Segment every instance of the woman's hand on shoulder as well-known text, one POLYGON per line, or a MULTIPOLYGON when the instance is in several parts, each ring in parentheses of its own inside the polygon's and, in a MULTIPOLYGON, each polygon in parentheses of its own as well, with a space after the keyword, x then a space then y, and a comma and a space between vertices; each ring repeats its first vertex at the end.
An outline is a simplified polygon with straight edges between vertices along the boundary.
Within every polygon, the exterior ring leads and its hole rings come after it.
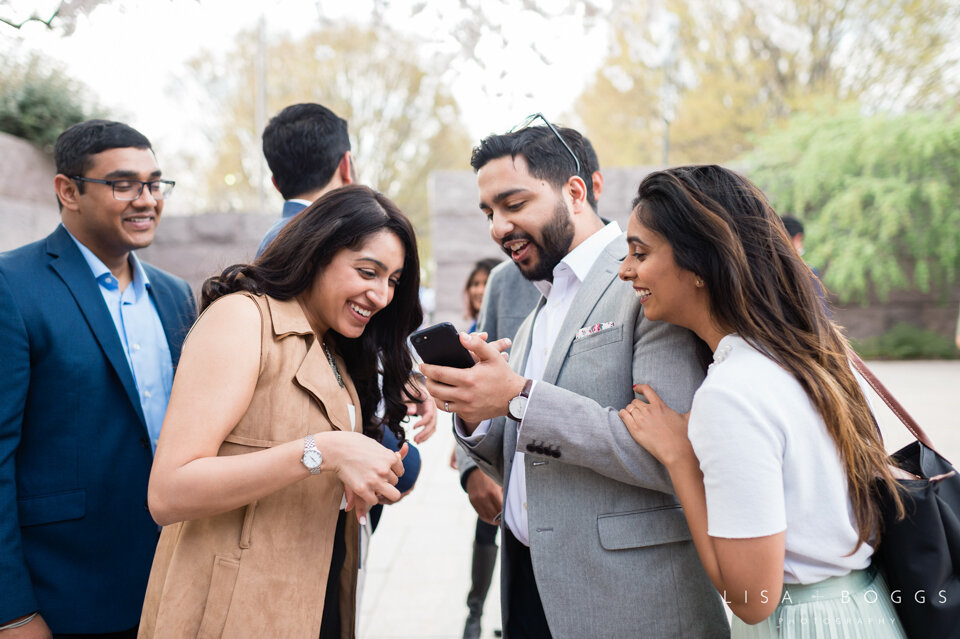
POLYGON ((670 408, 648 384, 634 385, 634 391, 643 395, 647 402, 636 399, 618 413, 634 440, 667 467, 681 460, 688 460, 695 455, 687 435, 687 426, 689 414, 680 414, 670 408))
POLYGON ((324 465, 337 474, 344 487, 347 500, 347 510, 355 509, 358 520, 362 523, 369 508, 379 503, 393 503, 400 499, 401 495, 395 486, 404 472, 403 461, 408 449, 407 443, 403 445, 399 452, 395 452, 363 434, 354 432, 332 431, 315 435, 317 445, 324 457, 324 465))

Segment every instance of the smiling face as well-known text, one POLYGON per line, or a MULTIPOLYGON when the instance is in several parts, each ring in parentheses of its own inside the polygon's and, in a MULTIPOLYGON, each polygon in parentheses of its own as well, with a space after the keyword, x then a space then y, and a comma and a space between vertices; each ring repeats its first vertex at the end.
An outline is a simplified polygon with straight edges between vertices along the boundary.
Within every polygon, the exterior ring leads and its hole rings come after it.
MULTIPOLYGON (((163 201, 155 199, 145 187, 140 196, 134 201, 121 201, 114 198, 112 186, 105 184, 83 182, 82 192, 76 181, 59 174, 56 179, 57 194, 63 204, 62 219, 66 229, 109 267, 126 260, 130 250, 147 247, 152 243, 163 207, 163 201)), ((106 180, 132 179, 146 181, 160 179, 161 173, 152 151, 146 148, 124 147, 109 149, 90 156, 91 165, 82 177, 106 180)))
POLYGON ((374 314, 386 307, 391 302, 402 273, 405 257, 403 245, 396 235, 389 231, 383 230, 369 236, 358 249, 343 248, 339 251, 328 265, 319 272, 310 288, 301 295, 301 301, 312 327, 320 336, 331 329, 348 338, 356 338, 361 335, 374 314))
POLYGON ((530 280, 552 279, 552 271, 571 249, 574 240, 575 230, 570 210, 562 195, 545 180, 530 175, 526 161, 521 154, 515 157, 505 156, 490 161, 477 171, 481 210, 489 217, 491 237, 518 266, 525 277, 530 280))
POLYGON ((691 271, 683 269, 676 263, 672 248, 665 238, 642 224, 635 213, 630 216, 627 232, 629 251, 619 270, 620 279, 631 283, 644 308, 644 316, 649 320, 664 321, 697 331, 705 321, 709 326, 709 302, 708 295, 699 277, 691 271))

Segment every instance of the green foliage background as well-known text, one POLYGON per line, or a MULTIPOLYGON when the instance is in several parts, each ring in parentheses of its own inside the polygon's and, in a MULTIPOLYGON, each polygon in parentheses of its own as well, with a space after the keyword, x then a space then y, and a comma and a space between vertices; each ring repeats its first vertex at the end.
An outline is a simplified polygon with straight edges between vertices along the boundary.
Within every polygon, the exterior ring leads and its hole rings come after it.
POLYGON ((898 323, 887 333, 874 337, 851 341, 852 348, 864 359, 960 359, 960 352, 951 339, 932 331, 928 331, 906 323, 898 323))
POLYGON ((85 88, 39 55, 34 55, 24 62, 6 62, 0 72, 0 130, 25 139, 49 152, 61 132, 70 126, 95 116, 98 109, 86 107, 85 88))
POLYGON ((780 129, 761 138, 747 161, 751 178, 763 188, 780 214, 792 214, 805 222, 806 260, 822 269, 825 283, 841 302, 867 302, 873 294, 885 301, 892 289, 909 288, 945 294, 960 274, 960 117, 944 113, 917 112, 894 116, 884 115, 864 116, 853 106, 832 113, 795 115, 780 129))

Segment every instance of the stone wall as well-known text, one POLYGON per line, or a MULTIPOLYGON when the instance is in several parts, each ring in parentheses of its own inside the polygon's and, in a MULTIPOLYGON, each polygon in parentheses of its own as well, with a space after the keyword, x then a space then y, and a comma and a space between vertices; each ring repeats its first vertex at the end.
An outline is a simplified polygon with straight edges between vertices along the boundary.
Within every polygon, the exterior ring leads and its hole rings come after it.
POLYGON ((914 291, 893 291, 885 302, 873 301, 865 305, 853 304, 837 306, 833 316, 836 322, 843 326, 847 335, 856 339, 876 336, 885 333, 899 323, 911 324, 937 333, 952 339, 957 328, 960 305, 960 282, 952 288, 944 301, 935 296, 914 291))
POLYGON ((203 281, 208 277, 235 263, 252 261, 263 235, 279 215, 246 214, 242 213, 218 213, 189 216, 165 217, 161 222, 152 245, 137 252, 141 258, 187 280, 198 298, 203 281))
POLYGON ((0 131, 0 251, 8 250, 33 241, 48 234, 59 222, 59 213, 52 183, 56 171, 53 159, 28 142, 0 131))

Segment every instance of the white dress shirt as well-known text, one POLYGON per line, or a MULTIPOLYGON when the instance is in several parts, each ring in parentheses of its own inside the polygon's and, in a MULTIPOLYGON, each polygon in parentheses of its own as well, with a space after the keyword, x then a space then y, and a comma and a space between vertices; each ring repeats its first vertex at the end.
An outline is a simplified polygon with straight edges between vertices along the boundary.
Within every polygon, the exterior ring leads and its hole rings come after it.
MULTIPOLYGON (((536 317, 532 330, 532 338, 524 373, 525 378, 535 380, 528 401, 532 402, 536 393, 537 380, 541 379, 560 328, 582 283, 602 252, 622 232, 617 222, 611 222, 590 236, 566 255, 553 270, 553 282, 539 281, 533 283, 547 300, 536 317)), ((516 538, 525 545, 529 546, 529 529, 527 516, 524 453, 515 450, 509 483, 509 488, 504 501, 504 522, 516 538)), ((470 444, 479 441, 489 428, 490 419, 479 424, 471 436, 463 438, 470 444)), ((461 437, 465 435, 457 419, 456 426, 461 437)), ((522 427, 522 419, 517 429, 522 427)))

